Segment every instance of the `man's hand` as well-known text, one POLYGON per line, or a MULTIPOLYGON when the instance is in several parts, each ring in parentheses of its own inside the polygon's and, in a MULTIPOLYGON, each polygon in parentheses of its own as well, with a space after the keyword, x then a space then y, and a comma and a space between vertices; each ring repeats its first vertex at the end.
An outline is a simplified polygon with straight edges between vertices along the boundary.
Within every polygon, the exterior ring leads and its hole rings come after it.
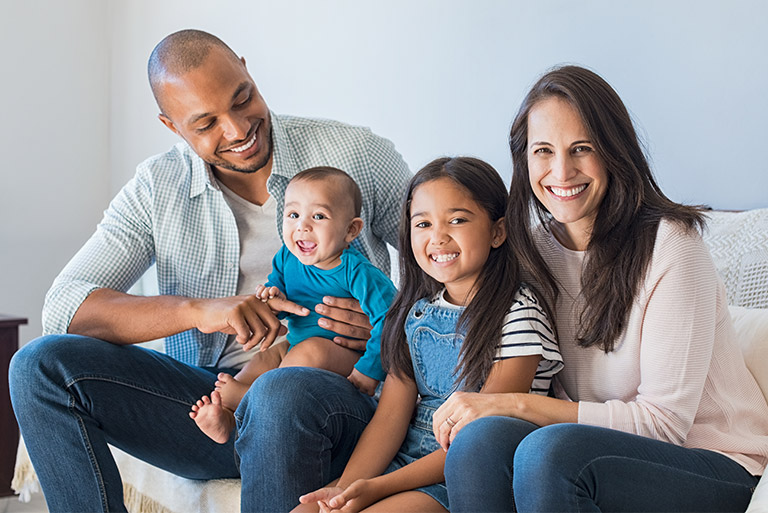
POLYGON ((254 295, 239 296, 211 299, 197 299, 191 300, 192 307, 195 314, 195 327, 203 333, 221 332, 232 335, 236 335, 236 341, 242 345, 244 350, 249 350, 261 342, 263 347, 269 347, 274 341, 277 336, 285 333, 286 329, 276 317, 273 311, 283 311, 303 316, 309 315, 309 310, 284 299, 274 298, 267 303, 262 302, 258 296, 254 295))
POLYGON ((361 392, 373 397, 379 381, 365 375, 360 372, 356 369, 353 369, 347 379, 358 388, 361 392))
POLYGON ((334 337, 333 341, 341 346, 358 351, 365 351, 366 344, 369 338, 372 327, 367 316, 361 309, 358 301, 353 298, 340 298, 325 296, 322 304, 316 305, 315 311, 324 317, 318 320, 318 325, 343 336, 334 337))

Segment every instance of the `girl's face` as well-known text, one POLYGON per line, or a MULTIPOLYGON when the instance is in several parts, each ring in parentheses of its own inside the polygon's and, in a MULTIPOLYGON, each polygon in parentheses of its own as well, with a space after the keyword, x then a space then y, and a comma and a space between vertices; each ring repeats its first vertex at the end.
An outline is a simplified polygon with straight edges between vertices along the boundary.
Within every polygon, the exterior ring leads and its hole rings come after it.
POLYGON ((608 176, 583 123, 578 113, 568 102, 555 96, 539 102, 531 110, 528 117, 528 144, 527 155, 530 185, 537 198, 559 223, 555 234, 562 244, 573 250, 585 250, 588 244, 597 213, 608 186, 608 176))
POLYGON ((417 186, 412 195, 410 209, 411 246, 417 263, 424 272, 445 286, 446 290, 445 298, 453 304, 466 305, 472 299, 470 293, 488 257, 491 248, 499 247, 506 237, 503 219, 493 222, 483 208, 474 201, 468 191, 448 178, 438 178, 417 186))

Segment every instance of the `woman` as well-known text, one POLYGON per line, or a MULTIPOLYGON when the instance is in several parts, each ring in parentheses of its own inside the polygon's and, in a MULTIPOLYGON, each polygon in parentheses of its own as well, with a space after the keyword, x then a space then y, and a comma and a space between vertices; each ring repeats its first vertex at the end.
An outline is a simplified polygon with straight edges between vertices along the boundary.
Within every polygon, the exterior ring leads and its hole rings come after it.
POLYGON ((724 290, 699 232, 705 223, 698 209, 673 203, 658 189, 628 114, 616 92, 593 71, 567 65, 546 73, 533 87, 522 104, 511 129, 510 143, 514 166, 508 213, 509 235, 528 274, 551 298, 564 364, 552 398, 525 394, 454 394, 433 416, 433 430, 447 454, 445 474, 452 511, 552 511, 743 511, 768 461, 768 405, 742 359, 727 308, 724 290), (531 209, 539 215, 540 225, 531 222, 531 209))

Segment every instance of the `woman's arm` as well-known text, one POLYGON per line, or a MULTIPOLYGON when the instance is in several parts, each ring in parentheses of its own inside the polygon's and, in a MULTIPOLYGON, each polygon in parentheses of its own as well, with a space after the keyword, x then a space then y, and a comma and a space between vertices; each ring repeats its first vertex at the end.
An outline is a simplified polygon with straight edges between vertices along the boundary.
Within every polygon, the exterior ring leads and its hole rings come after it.
POLYGON ((480 417, 496 415, 517 417, 539 425, 561 422, 574 422, 578 415, 578 405, 568 402, 529 393, 541 356, 536 355, 509 358, 496 363, 493 367, 489 377, 480 393, 455 392, 433 415, 433 431, 443 450, 447 450, 453 439, 463 427, 480 417), (538 401, 538 399, 548 399, 552 401, 538 401))
POLYGON ((471 422, 479 418, 489 416, 505 416, 518 418, 540 426, 559 423, 578 423, 578 403, 530 393, 472 393, 456 392, 437 410, 433 418, 433 428, 439 443, 446 451, 460 430, 471 422), (449 417, 456 424, 452 427, 445 421, 449 417))

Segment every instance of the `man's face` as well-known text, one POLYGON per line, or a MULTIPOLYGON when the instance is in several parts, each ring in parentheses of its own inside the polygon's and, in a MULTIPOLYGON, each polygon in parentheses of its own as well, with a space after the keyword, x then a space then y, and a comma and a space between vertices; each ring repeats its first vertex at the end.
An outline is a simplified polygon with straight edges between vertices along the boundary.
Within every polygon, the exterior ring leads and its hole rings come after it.
POLYGON ((164 113, 159 116, 162 122, 186 141, 201 158, 220 172, 232 171, 246 173, 252 173, 264 167, 270 160, 272 151, 271 126, 268 108, 246 68, 244 60, 238 60, 226 51, 213 47, 201 66, 179 75, 168 75, 159 87, 158 96, 164 113))

